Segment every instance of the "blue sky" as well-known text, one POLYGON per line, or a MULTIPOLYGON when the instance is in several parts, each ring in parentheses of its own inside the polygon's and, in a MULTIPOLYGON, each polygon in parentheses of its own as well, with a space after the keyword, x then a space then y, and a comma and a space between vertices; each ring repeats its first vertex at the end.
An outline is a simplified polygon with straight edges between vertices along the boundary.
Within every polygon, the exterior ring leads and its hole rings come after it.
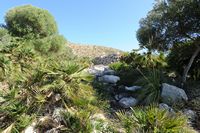
POLYGON ((122 50, 129 51, 134 48, 138 48, 138 43, 135 35, 137 30, 139 26, 139 20, 144 17, 145 17, 149 10, 151 10, 154 2, 154 0, 61 0, 57 1, 51 0, 1 0, 0 11, 0 23, 4 22, 4 15, 9 9, 13 7, 27 4, 31 4, 48 10, 55 18, 57 22, 59 29, 60 33, 66 37, 66 39, 72 42, 84 44, 93 44, 100 45, 117 48, 122 50))

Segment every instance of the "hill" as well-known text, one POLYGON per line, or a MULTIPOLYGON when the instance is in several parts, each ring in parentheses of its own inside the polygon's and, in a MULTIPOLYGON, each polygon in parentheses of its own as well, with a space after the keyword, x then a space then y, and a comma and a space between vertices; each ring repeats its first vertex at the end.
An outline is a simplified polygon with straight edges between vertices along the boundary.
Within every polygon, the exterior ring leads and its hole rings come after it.
POLYGON ((107 47, 94 45, 86 45, 73 43, 69 42, 68 45, 72 50, 74 54, 80 57, 99 57, 113 54, 117 54, 119 55, 125 52, 114 48, 107 47))

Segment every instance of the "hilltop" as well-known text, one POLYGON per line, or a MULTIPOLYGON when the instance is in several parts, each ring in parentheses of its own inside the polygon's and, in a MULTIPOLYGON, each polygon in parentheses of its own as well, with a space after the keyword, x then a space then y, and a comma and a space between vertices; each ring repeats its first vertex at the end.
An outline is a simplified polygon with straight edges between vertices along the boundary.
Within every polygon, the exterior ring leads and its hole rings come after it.
POLYGON ((68 45, 72 50, 74 54, 80 57, 98 57, 114 54, 122 55, 120 54, 124 53, 124 51, 109 47, 102 46, 92 45, 86 45, 80 44, 69 42, 68 45))

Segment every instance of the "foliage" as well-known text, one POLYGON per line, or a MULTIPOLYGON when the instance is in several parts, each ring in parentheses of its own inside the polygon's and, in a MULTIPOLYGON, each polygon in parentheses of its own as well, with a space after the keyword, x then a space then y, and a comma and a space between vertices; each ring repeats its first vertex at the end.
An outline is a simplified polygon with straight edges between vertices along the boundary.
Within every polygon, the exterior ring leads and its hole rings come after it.
POLYGON ((153 69, 154 70, 150 70, 146 75, 139 70, 142 75, 142 77, 137 80, 139 81, 136 81, 136 84, 141 86, 144 88, 138 92, 139 94, 139 96, 138 96, 141 101, 142 99, 142 103, 145 104, 158 103, 160 99, 161 92, 161 88, 162 80, 163 80, 162 75, 163 75, 159 70, 153 69))
POLYGON ((168 112, 165 110, 159 109, 158 107, 154 106, 148 106, 150 107, 136 108, 132 108, 131 113, 132 114, 126 114, 123 112, 122 111, 117 113, 117 115, 119 118, 120 122, 122 122, 125 129, 127 133, 131 133, 135 132, 142 133, 162 133, 177 133, 181 132, 186 133, 191 133, 195 132, 192 128, 187 125, 188 121, 186 117, 180 113, 175 113, 177 114, 172 115, 168 112))
POLYGON ((182 81, 183 85, 186 82, 187 76, 192 64, 194 63, 194 60, 200 51, 199 43, 200 37, 200 33, 199 35, 200 29, 199 21, 200 11, 200 4, 199 0, 178 0, 174 1, 170 0, 163 0, 161 1, 156 1, 156 3, 153 8, 148 14, 146 18, 142 19, 140 22, 140 27, 137 32, 137 37, 141 47, 146 48, 150 51, 156 50, 161 51, 166 51, 173 47, 174 45, 179 44, 183 44, 189 42, 197 47, 194 51, 187 65, 184 69, 184 71, 182 77, 182 81))
POLYGON ((142 73, 148 73, 149 69, 156 69, 165 70, 168 66, 166 61, 165 56, 162 52, 158 55, 150 53, 146 53, 140 54, 134 51, 133 52, 127 53, 122 56, 120 60, 120 62, 117 62, 110 65, 110 68, 116 71, 121 80, 120 80, 119 84, 127 85, 129 86, 134 85, 135 82, 140 78, 142 78, 142 74, 138 71, 139 68, 142 73))
POLYGON ((49 36, 41 39, 37 39, 37 40, 33 42, 36 50, 40 52, 42 54, 53 53, 51 52, 55 53, 61 50, 64 46, 65 44, 66 46, 66 42, 67 42, 63 36, 59 35, 51 35, 53 36, 49 36))
MULTIPOLYGON (((81 59, 74 57, 65 51, 66 47, 61 47, 60 52, 56 53, 48 54, 52 51, 48 51, 46 55, 39 52, 35 49, 33 44, 32 46, 34 40, 27 40, 19 38, 15 38, 10 45, 5 45, 1 50, 0 58, 1 81, 7 83, 10 88, 0 90, 0 98, 4 100, 1 101, 0 112, 0 123, 4 123, 0 127, 1 131, 8 127, 12 127, 12 132, 20 132, 24 130, 34 120, 38 121, 38 117, 50 112, 54 109, 52 108, 57 106, 66 108, 70 107, 74 108, 78 110, 77 115, 72 117, 79 121, 80 119, 80 123, 76 123, 66 128, 82 127, 86 127, 81 130, 90 131, 90 123, 85 123, 88 117, 83 115, 89 115, 98 112, 102 109, 100 105, 105 105, 104 101, 103 101, 96 97, 96 93, 91 86, 91 82, 94 77, 88 74, 83 71, 89 65, 87 60, 81 59), (60 94, 61 100, 57 101, 54 100, 56 94, 60 94)), ((62 41, 57 44, 60 45, 62 41)), ((56 49, 58 47, 52 47, 56 49)))
MULTIPOLYGON (((190 59, 190 58, 195 50, 196 49, 195 45, 194 45, 190 43, 185 43, 184 45, 182 44, 178 44, 172 48, 170 53, 169 54, 167 58, 168 62, 169 65, 171 69, 176 71, 177 73, 181 75, 183 73, 184 69, 187 65, 190 59)), ((199 61, 200 57, 200 55, 199 53, 195 60, 189 72, 189 76, 193 79, 195 79, 195 80, 200 78, 200 65, 199 61)))
POLYGON ((152 10, 148 13, 147 17, 143 19, 141 19, 140 23, 140 27, 138 31, 137 32, 137 37, 141 47, 144 47, 150 50, 168 50, 173 45, 178 43, 186 42, 189 40, 193 41, 199 38, 200 27, 199 24, 200 8, 199 0, 178 0, 174 1, 168 0, 164 0, 166 1, 157 1, 154 6, 152 10))
POLYGON ((10 10, 6 13, 5 20, 7 28, 9 31, 13 36, 29 38, 33 37, 36 38, 40 38, 47 37, 51 35, 55 34, 58 32, 56 23, 52 15, 46 10, 29 5, 26 5, 22 6, 16 7, 10 10))
POLYGON ((141 54, 133 51, 134 52, 131 52, 123 56, 122 55, 121 61, 126 63, 130 65, 135 68, 154 68, 161 69, 167 66, 166 60, 165 59, 165 55, 163 53, 159 53, 159 55, 153 54, 150 52, 145 53, 141 54))

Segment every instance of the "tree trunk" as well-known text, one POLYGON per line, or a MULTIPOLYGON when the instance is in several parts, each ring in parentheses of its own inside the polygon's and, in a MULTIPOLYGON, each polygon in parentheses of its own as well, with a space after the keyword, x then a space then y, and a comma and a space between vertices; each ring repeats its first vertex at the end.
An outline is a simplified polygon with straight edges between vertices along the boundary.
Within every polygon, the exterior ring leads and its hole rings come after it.
POLYGON ((200 51, 200 47, 198 46, 196 50, 193 54, 191 58, 190 59, 189 63, 188 63, 187 67, 184 68, 184 70, 182 78, 182 83, 184 84, 186 81, 188 73, 194 61, 194 60, 198 55, 200 51))

